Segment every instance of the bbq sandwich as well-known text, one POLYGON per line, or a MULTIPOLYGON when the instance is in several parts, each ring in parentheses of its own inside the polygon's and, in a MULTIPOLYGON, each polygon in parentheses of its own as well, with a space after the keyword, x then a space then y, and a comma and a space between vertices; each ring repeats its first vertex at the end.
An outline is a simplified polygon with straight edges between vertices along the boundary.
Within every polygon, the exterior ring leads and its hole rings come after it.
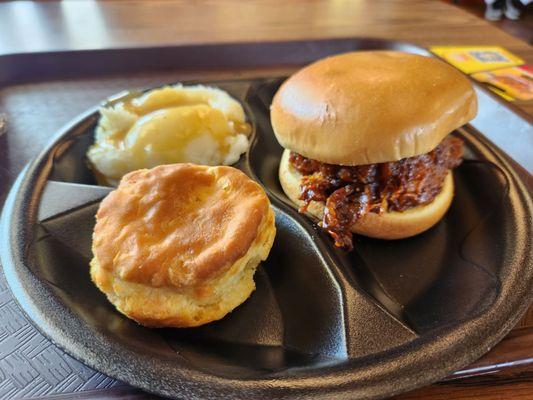
POLYGON ((348 53, 323 59, 304 68, 284 82, 274 97, 271 107, 271 121, 277 139, 285 149, 279 168, 280 182, 287 196, 300 207, 300 212, 308 212, 321 220, 320 224, 333 238, 337 246, 351 251, 354 233, 381 239, 398 239, 413 236, 430 228, 442 218, 451 204, 454 190, 452 170, 462 162, 462 140, 449 134, 475 117, 477 110, 477 99, 470 81, 456 69, 434 58, 392 51, 369 51, 348 53))

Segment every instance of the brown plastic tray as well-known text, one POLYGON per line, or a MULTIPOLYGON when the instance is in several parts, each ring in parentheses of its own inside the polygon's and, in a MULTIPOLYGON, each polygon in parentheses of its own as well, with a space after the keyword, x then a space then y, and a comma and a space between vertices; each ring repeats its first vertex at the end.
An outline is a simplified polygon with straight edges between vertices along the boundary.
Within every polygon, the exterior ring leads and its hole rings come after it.
MULTIPOLYGON (((414 46, 394 42, 347 39, 332 41, 290 42, 255 44, 101 51, 27 55, 0 58, 0 81, 5 86, 0 92, 0 107, 9 117, 9 132, 0 138, 0 164, 2 188, 6 190, 26 162, 37 155, 62 124, 114 93, 122 90, 156 86, 166 83, 193 79, 205 82, 216 78, 224 80, 218 83, 246 103, 256 127, 256 141, 247 160, 240 166, 265 185, 276 200, 282 233, 288 240, 295 235, 309 236, 300 243, 305 248, 313 247, 313 239, 321 254, 342 259, 344 254, 332 252, 327 242, 307 221, 290 210, 271 175, 277 161, 275 143, 268 140, 268 122, 265 110, 279 79, 269 80, 264 76, 282 76, 296 67, 327 55, 362 48, 393 48, 421 53, 426 51, 414 46)), ((6 375, 4 391, 0 385, 0 395, 7 398, 100 389, 108 396, 121 396, 131 391, 122 385, 76 362, 43 339, 19 313, 6 291, 2 303, 11 312, 0 317, 0 324, 5 324, 7 334, 0 338, 0 365, 15 365, 6 375), (18 322, 13 326, 13 314, 18 322)), ((348 361, 367 357, 368 368, 378 359, 380 351, 393 351, 396 346, 413 338, 430 335, 437 341, 434 322, 424 318, 426 313, 401 311, 408 302, 407 298, 399 299, 406 287, 394 289, 394 276, 401 273, 402 268, 375 270, 363 266, 355 268, 354 276, 344 276, 346 271, 336 272, 344 277, 346 287, 361 289, 351 298, 385 313, 388 327, 378 332, 369 322, 368 335, 360 335, 364 322, 347 327, 348 337, 348 361), (421 318, 413 320, 414 314, 421 318)), ((463 364, 481 354, 513 326, 527 299, 523 298, 520 306, 510 307, 496 333, 480 333, 466 344, 461 360, 442 359, 442 364, 422 374, 398 374, 382 384, 376 383, 343 391, 345 395, 369 398, 393 393, 438 379, 448 373, 454 362, 463 364), (485 346, 482 350, 478 348, 482 340, 485 346)), ((90 113, 62 131, 65 136, 58 139, 64 156, 55 159, 52 180, 75 183, 93 183, 80 162, 83 150, 90 140, 94 117, 90 113)), ((83 332, 70 337, 57 326, 58 322, 45 319, 34 297, 26 298, 33 289, 28 289, 19 266, 7 272, 16 297, 39 327, 73 354, 100 368, 112 371, 112 360, 106 361, 87 353, 78 354, 69 341, 78 336, 83 343, 83 332)), ((334 335, 311 325, 294 326, 300 319, 296 313, 292 327, 283 323, 297 347, 307 346, 321 351, 307 351, 306 357, 315 354, 314 365, 335 363, 346 354, 336 353, 334 335), (317 335, 302 335, 306 330, 317 335)), ((491 305, 467 305, 451 300, 447 306, 450 319, 445 325, 468 321, 491 305)), ((471 152, 480 152, 475 158, 483 158, 493 145, 482 138, 471 126, 461 133, 467 140, 471 152)), ((522 131, 521 124, 529 123, 527 118, 506 108, 496 99, 482 91, 482 104, 487 104, 517 123, 515 129, 522 131)), ((258 278, 268 286, 271 279, 288 279, 308 283, 307 289, 313 291, 313 284, 293 270, 290 277, 280 277, 276 269, 269 275, 269 264, 258 278)), ((507 362, 494 363, 489 359, 458 372, 454 376, 485 373, 507 362)), ((44 276, 42 270, 31 272, 43 286, 36 293, 48 285, 65 286, 63 278, 44 276)), ((138 374, 121 375, 137 385, 156 392, 180 396, 179 392, 170 393, 151 386, 138 374)), ((59 223, 46 228, 54 233, 65 243, 76 237, 59 223)), ((332 388, 317 376, 315 389, 302 392, 306 396, 331 393, 332 388)), ((61 202, 48 198, 48 217, 64 209, 71 197, 61 202)), ((44 164, 33 164, 32 189, 42 184, 44 164)), ((368 258, 374 247, 381 248, 383 244, 362 240, 360 256, 368 258)), ((503 167, 517 171, 525 181, 529 175, 520 166, 503 156, 503 167)), ((479 177, 483 175, 473 162, 464 172, 463 183, 469 182, 469 175, 479 177)), ((328 316, 327 328, 339 324, 337 312, 322 312, 328 316)), ((514 362, 527 361, 527 347, 507 361, 514 362)), ((335 290, 328 294, 319 285, 315 287, 323 301, 330 302, 335 290)), ((270 369, 282 365, 294 368, 300 363, 310 362, 303 360, 269 365, 270 369)), ((249 303, 262 303, 265 310, 270 303, 258 294, 249 303)), ((307 307, 320 309, 320 303, 302 304, 301 313, 309 312, 307 307)), ((59 193, 61 184, 52 183, 47 193, 59 193)), ((340 264, 362 265, 359 260, 336 260, 340 264)), ((88 196, 94 199, 106 192, 95 190, 88 196)), ((83 240, 69 246, 86 248, 87 242, 83 240)), ((479 120, 479 124, 490 124, 490 114, 479 120)), ((285 293, 282 286, 274 288, 274 296, 285 293)), ((527 236, 529 227, 518 226, 519 231, 527 236)), ((231 333, 231 322, 219 329, 231 333)), ((406 346, 403 355, 414 354, 413 349, 406 346)), ((285 356, 298 358, 298 352, 289 352, 285 356)), ((497 181, 494 176, 486 181, 491 186, 497 181)), ((257 364, 265 363, 264 356, 258 356, 257 364)), ((58 250, 64 257, 70 257, 62 248, 58 250)), ((522 276, 526 285, 530 282, 527 274, 522 276)), ((524 340, 531 339, 530 332, 523 334, 524 340)), ((331 311, 339 307, 332 301, 331 311)), ((210 383, 198 376, 198 382, 210 383)), ((172 346, 179 342, 172 336, 172 346)), ((273 256, 285 252, 278 249, 273 256)), ((247 306, 248 314, 255 310, 247 306)), ((370 312, 367 316, 370 322, 373 317, 370 312)), ((208 329, 206 338, 212 340, 208 329)), ((49 149, 59 150, 56 144, 49 149)), ((330 261, 322 261, 327 268, 330 261)), ((409 357, 401 357, 404 364, 409 357)), ((70 186, 66 193, 73 194, 70 186)), ((396 255, 398 250, 388 249, 396 255)), ((317 282, 324 282, 318 275, 317 282)), ((284 394, 295 394, 290 390, 284 394)), ((191 339, 183 336, 185 342, 191 339)))

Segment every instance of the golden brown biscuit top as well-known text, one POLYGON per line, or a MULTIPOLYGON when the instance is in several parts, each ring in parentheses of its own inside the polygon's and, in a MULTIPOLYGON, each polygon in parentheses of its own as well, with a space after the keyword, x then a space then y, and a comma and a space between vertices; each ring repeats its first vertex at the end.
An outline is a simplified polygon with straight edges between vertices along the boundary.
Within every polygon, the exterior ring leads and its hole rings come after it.
POLYGON ((198 285, 227 271, 231 265, 245 254, 258 234, 258 229, 262 221, 268 214, 270 203, 263 189, 242 172, 232 167, 209 167, 190 164, 171 164, 132 172, 124 176, 119 186, 104 199, 99 208, 93 238, 93 252, 102 267, 115 273, 122 279, 133 282, 148 284, 156 287, 165 286, 185 287, 198 285))

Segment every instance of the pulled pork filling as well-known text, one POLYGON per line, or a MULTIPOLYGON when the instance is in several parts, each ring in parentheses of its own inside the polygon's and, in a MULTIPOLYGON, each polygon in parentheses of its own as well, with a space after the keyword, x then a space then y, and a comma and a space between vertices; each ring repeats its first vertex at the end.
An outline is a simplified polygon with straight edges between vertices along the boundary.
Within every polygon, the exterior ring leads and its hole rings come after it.
POLYGON ((336 246, 349 251, 353 249, 353 240, 350 228, 357 220, 370 211, 378 214, 390 211, 403 211, 421 205, 429 204, 441 191, 446 176, 449 170, 458 166, 462 159, 462 140, 448 135, 434 150, 428 153, 391 162, 356 166, 346 166, 322 163, 291 152, 289 161, 291 165, 303 175, 300 185, 301 192, 300 199, 304 201, 304 206, 299 210, 304 213, 311 201, 325 202, 324 216, 321 225, 333 237, 336 246))

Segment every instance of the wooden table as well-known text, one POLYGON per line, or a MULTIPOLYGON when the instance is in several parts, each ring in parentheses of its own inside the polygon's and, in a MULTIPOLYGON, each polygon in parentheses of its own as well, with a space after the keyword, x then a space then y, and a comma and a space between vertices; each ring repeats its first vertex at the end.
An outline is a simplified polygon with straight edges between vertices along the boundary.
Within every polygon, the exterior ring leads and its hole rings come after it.
MULTIPOLYGON (((426 47, 432 45, 502 45, 523 58, 529 63, 533 63, 533 47, 492 26, 487 22, 452 5, 436 0, 372 0, 288 1, 284 0, 242 1, 236 0, 214 1, 163 0, 137 1, 133 0, 79 1, 21 2, 15 1, 0 4, 0 54, 19 52, 148 46, 185 43, 219 43, 224 42, 351 37, 355 36, 389 38, 411 42, 426 47)), ((533 102, 519 103, 522 108, 533 114, 533 102)))
MULTIPOLYGON (((282 0, 242 2, 238 0, 218 1, 162 0, 140 1, 128 0, 88 1, 68 1, 8 2, 0 4, 0 54, 41 52, 41 51, 98 49, 186 44, 321 38, 360 37, 390 38, 414 43, 426 47, 432 45, 501 45, 523 58, 529 63, 533 63, 533 47, 446 2, 425 0, 286 1, 282 0)), ((490 353, 472 367, 477 377, 448 381, 402 395, 396 399, 520 399, 533 398, 533 374, 532 359, 517 360, 515 367, 480 376, 488 361, 507 360, 510 352, 526 343, 531 345, 533 358, 533 312, 531 308, 519 326, 490 353)), ((533 102, 517 102, 518 107, 533 115, 533 102)))

